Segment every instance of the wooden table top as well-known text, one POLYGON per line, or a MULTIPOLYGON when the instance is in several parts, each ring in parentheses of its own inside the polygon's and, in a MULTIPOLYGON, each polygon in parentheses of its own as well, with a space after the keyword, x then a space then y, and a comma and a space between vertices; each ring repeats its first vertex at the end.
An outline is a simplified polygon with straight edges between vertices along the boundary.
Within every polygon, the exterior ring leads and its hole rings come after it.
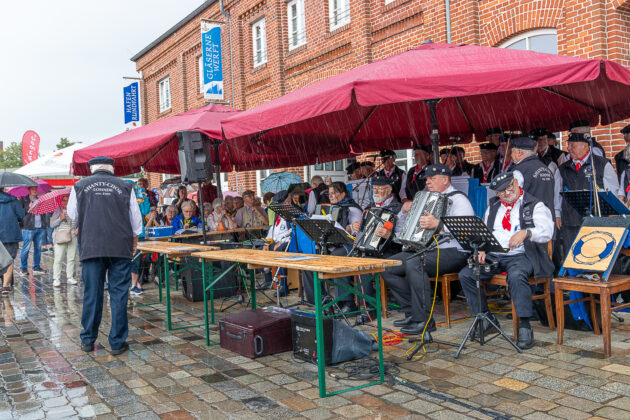
MULTIPOLYGON (((312 271, 320 273, 335 275, 331 277, 382 272, 389 267, 401 265, 401 261, 395 260, 368 258, 346 257, 327 255, 291 253, 245 249, 229 249, 220 251, 194 252, 192 256, 215 261, 228 261, 249 264, 250 268, 271 267, 279 267, 312 271)), ((327 278, 332 276, 324 276, 327 278)))
MULTIPOLYGON (((260 230, 264 230, 269 226, 253 226, 255 227, 240 228, 232 229, 221 231, 206 231, 206 236, 210 236, 227 234, 238 233, 245 233, 245 231, 260 230)), ((163 241, 168 241, 172 239, 181 239, 194 238, 203 236, 203 233, 193 233, 189 234, 177 235, 152 238, 152 240, 163 241)))
POLYGON ((218 247, 200 245, 196 244, 186 244, 158 241, 146 241, 138 243, 138 250, 144 253, 150 253, 154 252, 169 255, 187 255, 194 252, 218 250, 218 247))
POLYGON ((594 281, 582 278, 578 278, 574 276, 556 277, 554 279, 554 283, 564 285, 579 286, 595 287, 604 288, 610 288, 625 284, 630 285, 630 275, 619 275, 613 274, 609 276, 608 281, 594 281))

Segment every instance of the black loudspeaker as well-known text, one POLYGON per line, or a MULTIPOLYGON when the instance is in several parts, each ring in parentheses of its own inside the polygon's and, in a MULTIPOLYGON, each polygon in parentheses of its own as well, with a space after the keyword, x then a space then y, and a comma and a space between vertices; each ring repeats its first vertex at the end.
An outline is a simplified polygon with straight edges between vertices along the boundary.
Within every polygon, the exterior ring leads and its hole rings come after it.
POLYGON ((213 179, 210 145, 210 140, 208 136, 198 131, 187 130, 177 132, 178 142, 178 156, 180 165, 181 177, 183 183, 194 183, 201 182, 213 179))
MULTIPOLYGON (((191 302, 203 301, 203 283, 201 270, 195 266, 196 259, 189 260, 185 259, 182 264, 189 265, 189 267, 181 271, 182 285, 182 295, 191 302)), ((231 272, 225 276, 218 282, 214 285, 214 291, 213 295, 215 299, 220 298, 235 296, 239 288, 235 272, 231 272)), ((212 263, 223 270, 227 269, 232 264, 226 261, 212 263)), ((210 297, 209 290, 206 294, 210 297)))
MULTIPOLYGON (((294 357, 317 365, 317 346, 315 317, 298 313, 291 313, 292 336, 294 357)), ((326 365, 332 365, 333 337, 333 326, 331 317, 323 319, 324 341, 324 357, 326 365)))

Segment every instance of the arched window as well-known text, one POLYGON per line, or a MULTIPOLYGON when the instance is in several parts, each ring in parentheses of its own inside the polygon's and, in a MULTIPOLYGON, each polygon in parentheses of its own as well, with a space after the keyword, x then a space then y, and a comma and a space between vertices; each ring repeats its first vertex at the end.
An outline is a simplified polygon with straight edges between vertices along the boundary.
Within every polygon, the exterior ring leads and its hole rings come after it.
POLYGON ((523 33, 512 38, 511 38, 499 46, 503 48, 525 50, 530 50, 544 53, 557 54, 558 50, 557 33, 556 29, 538 29, 523 33))

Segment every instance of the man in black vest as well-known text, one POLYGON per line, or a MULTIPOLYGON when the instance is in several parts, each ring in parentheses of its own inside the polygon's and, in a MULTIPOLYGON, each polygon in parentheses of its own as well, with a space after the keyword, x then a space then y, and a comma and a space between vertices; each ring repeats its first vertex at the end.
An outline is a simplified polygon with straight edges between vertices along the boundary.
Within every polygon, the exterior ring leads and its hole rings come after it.
MULTIPOLYGON (((392 222, 393 228, 389 230, 383 227, 377 229, 374 233, 375 237, 385 238, 389 238, 392 230, 397 226, 397 215, 401 212, 402 205, 395 197, 392 192, 391 180, 385 177, 374 177, 372 180, 372 186, 374 203, 374 207, 382 209, 395 216, 392 222)), ((370 296, 375 296, 374 289, 372 282, 372 275, 364 275, 359 277, 360 281, 358 286, 363 294, 370 296)), ((383 249, 382 254, 374 257, 388 258, 401 251, 401 247, 390 240, 383 249)), ((365 224, 364 219, 367 215, 363 214, 362 220, 353 224, 353 231, 357 233, 357 239, 362 234, 360 231, 361 224, 365 224)), ((363 314, 357 319, 357 323, 366 323, 375 316, 372 311, 369 315, 363 314)), ((359 298, 361 310, 367 306, 365 301, 359 298)))
POLYGON ((316 175, 311 178, 311 189, 308 200, 307 209, 308 214, 311 215, 315 213, 315 209, 318 204, 329 203, 328 194, 328 186, 324 182, 323 177, 316 175))
POLYGON ((536 150, 539 158, 545 165, 549 166, 552 161, 558 166, 566 161, 566 158, 562 159, 565 153, 553 146, 549 144, 548 139, 549 134, 545 128, 536 128, 530 132, 529 137, 530 137, 537 142, 537 146, 536 150))
MULTIPOLYGON (((563 190, 567 191, 586 190, 591 190, 591 178, 593 171, 591 163, 591 155, 589 145, 590 135, 583 133, 571 133, 568 139, 568 150, 570 159, 559 167, 563 182, 563 190)), ((582 224, 583 217, 565 200, 563 199, 561 217, 556 218, 556 224, 561 230, 564 255, 569 250, 582 224)), ((621 197, 618 178, 610 162, 605 158, 593 153, 592 159, 595 167, 595 178, 598 188, 610 191, 621 197)))
POLYGON ((138 237, 142 232, 142 218, 132 184, 124 181, 114 176, 114 158, 99 156, 88 161, 92 175, 75 183, 70 195, 67 210, 70 218, 77 221, 79 233, 80 258, 82 265, 82 278, 84 286, 83 311, 81 321, 84 330, 80 334, 82 343, 81 349, 86 352, 93 351, 101 320, 103 308, 104 281, 107 275, 111 312, 111 324, 109 339, 112 355, 120 355, 130 348, 126 342, 128 332, 127 309, 128 294, 131 281, 131 258, 135 253, 138 237))
POLYGON ((512 159, 514 163, 511 171, 518 172, 522 175, 524 191, 529 193, 544 203, 551 210, 552 216, 554 213, 554 201, 555 197, 554 190, 554 175, 544 163, 539 159, 534 150, 537 144, 532 138, 521 136, 512 140, 512 159))
MULTIPOLYGON (((570 124, 569 129, 570 133, 581 134, 586 134, 591 135, 591 129, 590 122, 586 120, 578 120, 570 124)), ((606 159, 606 154, 601 144, 596 141, 595 137, 591 136, 593 144, 593 154, 596 156, 600 156, 606 159)))
POLYGON ((619 178, 621 181, 621 177, 624 172, 630 165, 630 125, 626 125, 620 132, 623 136, 626 146, 624 149, 617 153, 614 157, 616 165, 616 170, 619 178))
POLYGON ((424 168, 428 165, 430 155, 432 150, 431 146, 415 144, 413 149, 414 151, 414 157, 416 164, 407 172, 405 192, 406 192, 406 199, 412 201, 418 191, 424 190, 426 182, 422 172, 424 168))
MULTIPOLYGON (((429 317, 431 311, 432 291, 429 278, 435 276, 438 262, 438 251, 434 250, 424 253, 424 265, 418 255, 410 252, 401 252, 390 258, 402 261, 402 265, 389 268, 383 275, 383 279, 389 287, 396 300, 405 314, 405 318, 394 322, 394 326, 401 327, 401 332, 407 334, 420 334, 424 331, 432 332, 436 330, 435 320, 429 317)), ((428 166, 425 170, 427 181, 427 190, 441 193, 447 196, 452 202, 448 209, 447 216, 474 216, 474 211, 471 204, 466 195, 456 190, 451 184, 451 169, 442 164, 428 166)), ((466 263, 467 255, 454 239, 450 239, 446 242, 439 245, 439 273, 451 273, 459 271, 466 263)), ((438 231, 441 221, 428 213, 418 219, 420 227, 432 231, 438 231)), ((403 208, 398 217, 395 234, 401 234, 408 212, 403 208)))
POLYGON ((493 143, 487 142, 489 143, 483 143, 479 145, 481 157, 481 162, 473 167, 471 177, 479 179, 479 182, 484 184, 490 182, 499 172, 499 163, 497 159, 498 151, 498 147, 493 143))
POLYGON ((377 176, 384 176, 392 180, 392 184, 393 194, 395 195, 398 201, 402 202, 407 199, 405 188, 407 174, 395 164, 396 160, 396 155, 394 151, 390 150, 382 150, 380 153, 383 169, 377 172, 377 176))
MULTIPOLYGON (((522 349, 532 348, 534 341, 533 333, 530 322, 533 312, 531 288, 528 279, 532 275, 537 278, 552 277, 554 267, 547 253, 546 244, 553 236, 553 221, 551 211, 537 198, 523 191, 512 172, 505 172, 495 177, 489 187, 496 192, 497 197, 493 197, 483 219, 503 248, 510 250, 506 253, 488 255, 498 263, 488 272, 481 270, 481 280, 486 280, 498 273, 507 272, 507 282, 516 313, 520 320, 517 345, 522 349)), ((498 325, 498 321, 489 312, 485 295, 482 290, 482 307, 478 307, 476 279, 472 269, 466 266, 459 273, 459 278, 472 314, 487 312, 490 318, 498 325)), ((484 321, 484 331, 489 333, 495 330, 489 322, 484 321)), ((479 262, 484 264, 486 260, 486 253, 479 251, 479 262)))

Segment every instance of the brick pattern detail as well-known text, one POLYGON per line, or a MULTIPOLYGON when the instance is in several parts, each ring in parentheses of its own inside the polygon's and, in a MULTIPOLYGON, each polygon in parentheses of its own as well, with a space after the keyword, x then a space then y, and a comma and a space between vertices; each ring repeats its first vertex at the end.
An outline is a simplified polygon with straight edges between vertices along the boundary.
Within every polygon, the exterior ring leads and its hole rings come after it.
MULTIPOLYGON (((241 109, 248 109, 307 85, 348 70, 413 48, 428 39, 438 42, 446 42, 446 10, 444 0, 396 0, 388 4, 383 0, 351 0, 351 24, 329 31, 328 0, 305 0, 306 22, 306 45, 289 52, 288 44, 286 0, 226 0, 224 8, 231 15, 230 30, 224 16, 220 14, 217 1, 138 60, 136 65, 143 77, 142 88, 144 121, 149 122, 204 105, 205 101, 199 91, 198 58, 200 54, 200 18, 226 21, 222 33, 226 104, 241 109), (252 23, 263 17, 266 23, 267 47, 267 63, 257 67, 253 65, 252 40, 252 23), (170 110, 159 113, 158 84, 165 76, 170 76, 172 105, 170 110), (230 36, 232 41, 233 84, 230 69, 230 36)), ((497 46, 514 36, 534 29, 553 28, 557 29, 559 54, 609 59, 630 66, 630 0, 459 0, 450 2, 451 43, 497 46)), ((628 122, 619 122, 606 127, 599 127, 593 132, 611 157, 625 144, 619 130, 628 122)), ((233 190, 256 189, 256 172, 229 173, 229 187, 233 190)), ((478 146, 474 144, 467 147, 467 159, 474 162, 479 160, 478 146)), ((289 169, 303 176, 302 167, 289 169)))

